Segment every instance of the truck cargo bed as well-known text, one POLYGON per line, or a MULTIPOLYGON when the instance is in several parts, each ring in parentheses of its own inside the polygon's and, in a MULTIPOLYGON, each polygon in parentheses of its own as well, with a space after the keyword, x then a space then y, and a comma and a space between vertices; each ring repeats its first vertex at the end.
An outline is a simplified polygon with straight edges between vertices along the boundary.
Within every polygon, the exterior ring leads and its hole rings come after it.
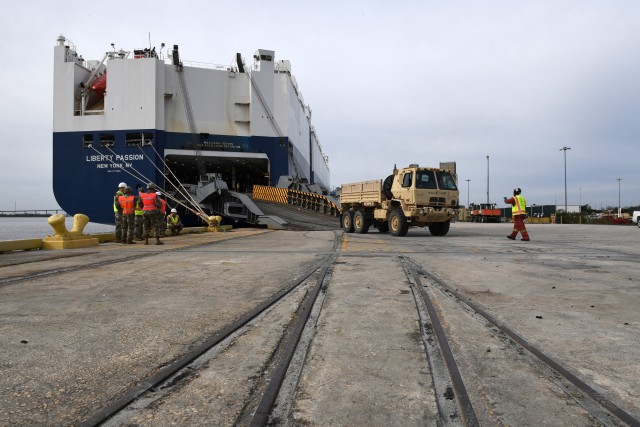
POLYGON ((382 192, 382 180, 370 180, 372 181, 367 181, 345 184, 342 185, 340 199, 341 204, 350 203, 355 203, 368 205, 381 204, 383 199, 382 192))

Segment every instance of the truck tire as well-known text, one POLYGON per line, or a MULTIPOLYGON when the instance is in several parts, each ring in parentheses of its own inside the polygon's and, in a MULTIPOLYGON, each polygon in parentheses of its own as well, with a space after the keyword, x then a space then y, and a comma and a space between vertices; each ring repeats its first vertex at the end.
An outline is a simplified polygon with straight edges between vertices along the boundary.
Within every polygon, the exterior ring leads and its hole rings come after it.
POLYGON ((356 233, 363 234, 367 233, 370 226, 370 223, 367 218, 363 211, 355 211, 353 218, 353 228, 356 233))
POLYGON ((448 222, 439 223, 435 223, 431 225, 428 226, 429 230, 433 236, 445 236, 448 232, 450 228, 450 221, 446 221, 448 222))
POLYGON ((388 222, 384 221, 386 222, 378 222, 376 225, 377 230, 381 233, 388 233, 389 231, 389 226, 388 222))
POLYGON ((393 199, 393 194, 391 190, 393 182, 394 175, 390 175, 384 180, 382 188, 383 189, 383 193, 388 200, 393 199))
POLYGON ((637 222, 636 220, 638 227, 640 227, 640 216, 636 218, 637 222))
POLYGON ((407 218, 401 210, 393 210, 390 214, 388 222, 389 232, 394 236, 403 236, 407 234, 408 229, 408 225, 407 218))
POLYGON ((342 226, 343 230, 347 233, 353 233, 354 229, 353 220, 354 215, 353 211, 347 211, 343 213, 342 220, 342 226))

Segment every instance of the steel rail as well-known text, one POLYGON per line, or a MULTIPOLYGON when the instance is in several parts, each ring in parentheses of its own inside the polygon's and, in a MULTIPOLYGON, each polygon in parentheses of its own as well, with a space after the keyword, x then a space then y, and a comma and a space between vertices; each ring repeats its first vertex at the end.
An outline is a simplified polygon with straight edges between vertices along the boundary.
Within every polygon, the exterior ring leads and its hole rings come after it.
POLYGON ((242 315, 239 319, 210 336, 207 340, 187 353, 179 357, 161 369, 155 374, 132 388, 126 393, 109 404, 93 415, 83 421, 79 426, 83 427, 96 426, 103 424, 128 406, 138 398, 147 392, 155 388, 192 363, 198 358, 220 343, 267 310, 299 286, 326 264, 332 255, 317 263, 296 280, 276 293, 256 307, 242 315))
POLYGON ((329 270, 335 262, 337 256, 337 252, 341 239, 336 231, 334 231, 334 244, 331 253, 323 262, 319 268, 321 272, 312 291, 309 296, 302 301, 298 310, 299 315, 296 323, 293 327, 283 353, 265 390, 262 398, 249 425, 253 427, 260 427, 268 425, 270 415, 272 411, 287 373, 289 367, 293 358, 317 300, 327 274, 329 270))
POLYGON ((317 280, 314 288, 310 295, 302 303, 301 312, 285 347, 281 358, 275 370, 259 404, 249 425, 253 427, 260 427, 268 424, 270 414, 273 408, 301 337, 305 328, 324 282, 326 276, 335 259, 335 253, 332 257, 326 261, 317 280))
MULTIPOLYGON (((408 275, 410 274, 416 284, 428 313, 433 331, 436 337, 443 359, 451 380, 451 383, 462 420, 466 426, 480 426, 459 370, 437 312, 432 301, 421 282, 415 267, 410 267, 404 272, 408 275)), ((407 260, 404 256, 400 260, 407 260)))
POLYGON ((489 313, 482 307, 451 287, 439 278, 426 270, 412 259, 405 257, 404 259, 408 261, 412 265, 414 270, 425 276, 445 290, 461 301, 496 327, 523 348, 528 351, 595 401, 610 413, 629 426, 640 427, 640 420, 621 408, 584 382, 569 370, 523 338, 513 330, 489 313))
POLYGON ((293 291, 324 266, 325 271, 335 257, 335 253, 339 240, 338 236, 334 233, 336 238, 332 252, 303 273, 300 277, 251 310, 247 312, 234 322, 226 326, 189 352, 179 357, 164 367, 151 377, 141 382, 126 393, 79 424, 82 427, 97 426, 103 424, 124 409, 141 396, 157 387, 183 369, 188 366, 201 356, 226 339, 250 322, 258 317, 293 291))

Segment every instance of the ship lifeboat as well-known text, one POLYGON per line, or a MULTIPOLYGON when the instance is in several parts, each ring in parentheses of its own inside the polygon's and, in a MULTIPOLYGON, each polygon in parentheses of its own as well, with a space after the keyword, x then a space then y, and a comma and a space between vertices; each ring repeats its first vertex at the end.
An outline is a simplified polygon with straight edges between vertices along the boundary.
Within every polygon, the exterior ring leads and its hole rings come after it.
POLYGON ((102 98, 103 97, 106 90, 106 84, 107 82, 106 69, 104 74, 103 74, 92 84, 91 89, 102 98))

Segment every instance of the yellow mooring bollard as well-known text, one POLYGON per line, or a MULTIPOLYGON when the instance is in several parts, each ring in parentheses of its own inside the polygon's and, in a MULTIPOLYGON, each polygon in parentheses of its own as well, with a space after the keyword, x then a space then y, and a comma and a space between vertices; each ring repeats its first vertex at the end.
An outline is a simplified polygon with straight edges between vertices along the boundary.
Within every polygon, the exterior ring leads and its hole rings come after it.
POLYGON ((43 249, 68 249, 89 247, 98 245, 99 239, 83 233, 84 228, 89 221, 89 217, 83 214, 78 214, 74 215, 74 222, 71 232, 66 229, 64 214, 56 214, 48 218, 48 222, 54 230, 55 236, 48 236, 43 239, 43 249))
POLYGON ((208 219, 208 224, 207 231, 211 232, 215 232, 224 231, 220 225, 222 218, 221 216, 209 216, 208 219))

